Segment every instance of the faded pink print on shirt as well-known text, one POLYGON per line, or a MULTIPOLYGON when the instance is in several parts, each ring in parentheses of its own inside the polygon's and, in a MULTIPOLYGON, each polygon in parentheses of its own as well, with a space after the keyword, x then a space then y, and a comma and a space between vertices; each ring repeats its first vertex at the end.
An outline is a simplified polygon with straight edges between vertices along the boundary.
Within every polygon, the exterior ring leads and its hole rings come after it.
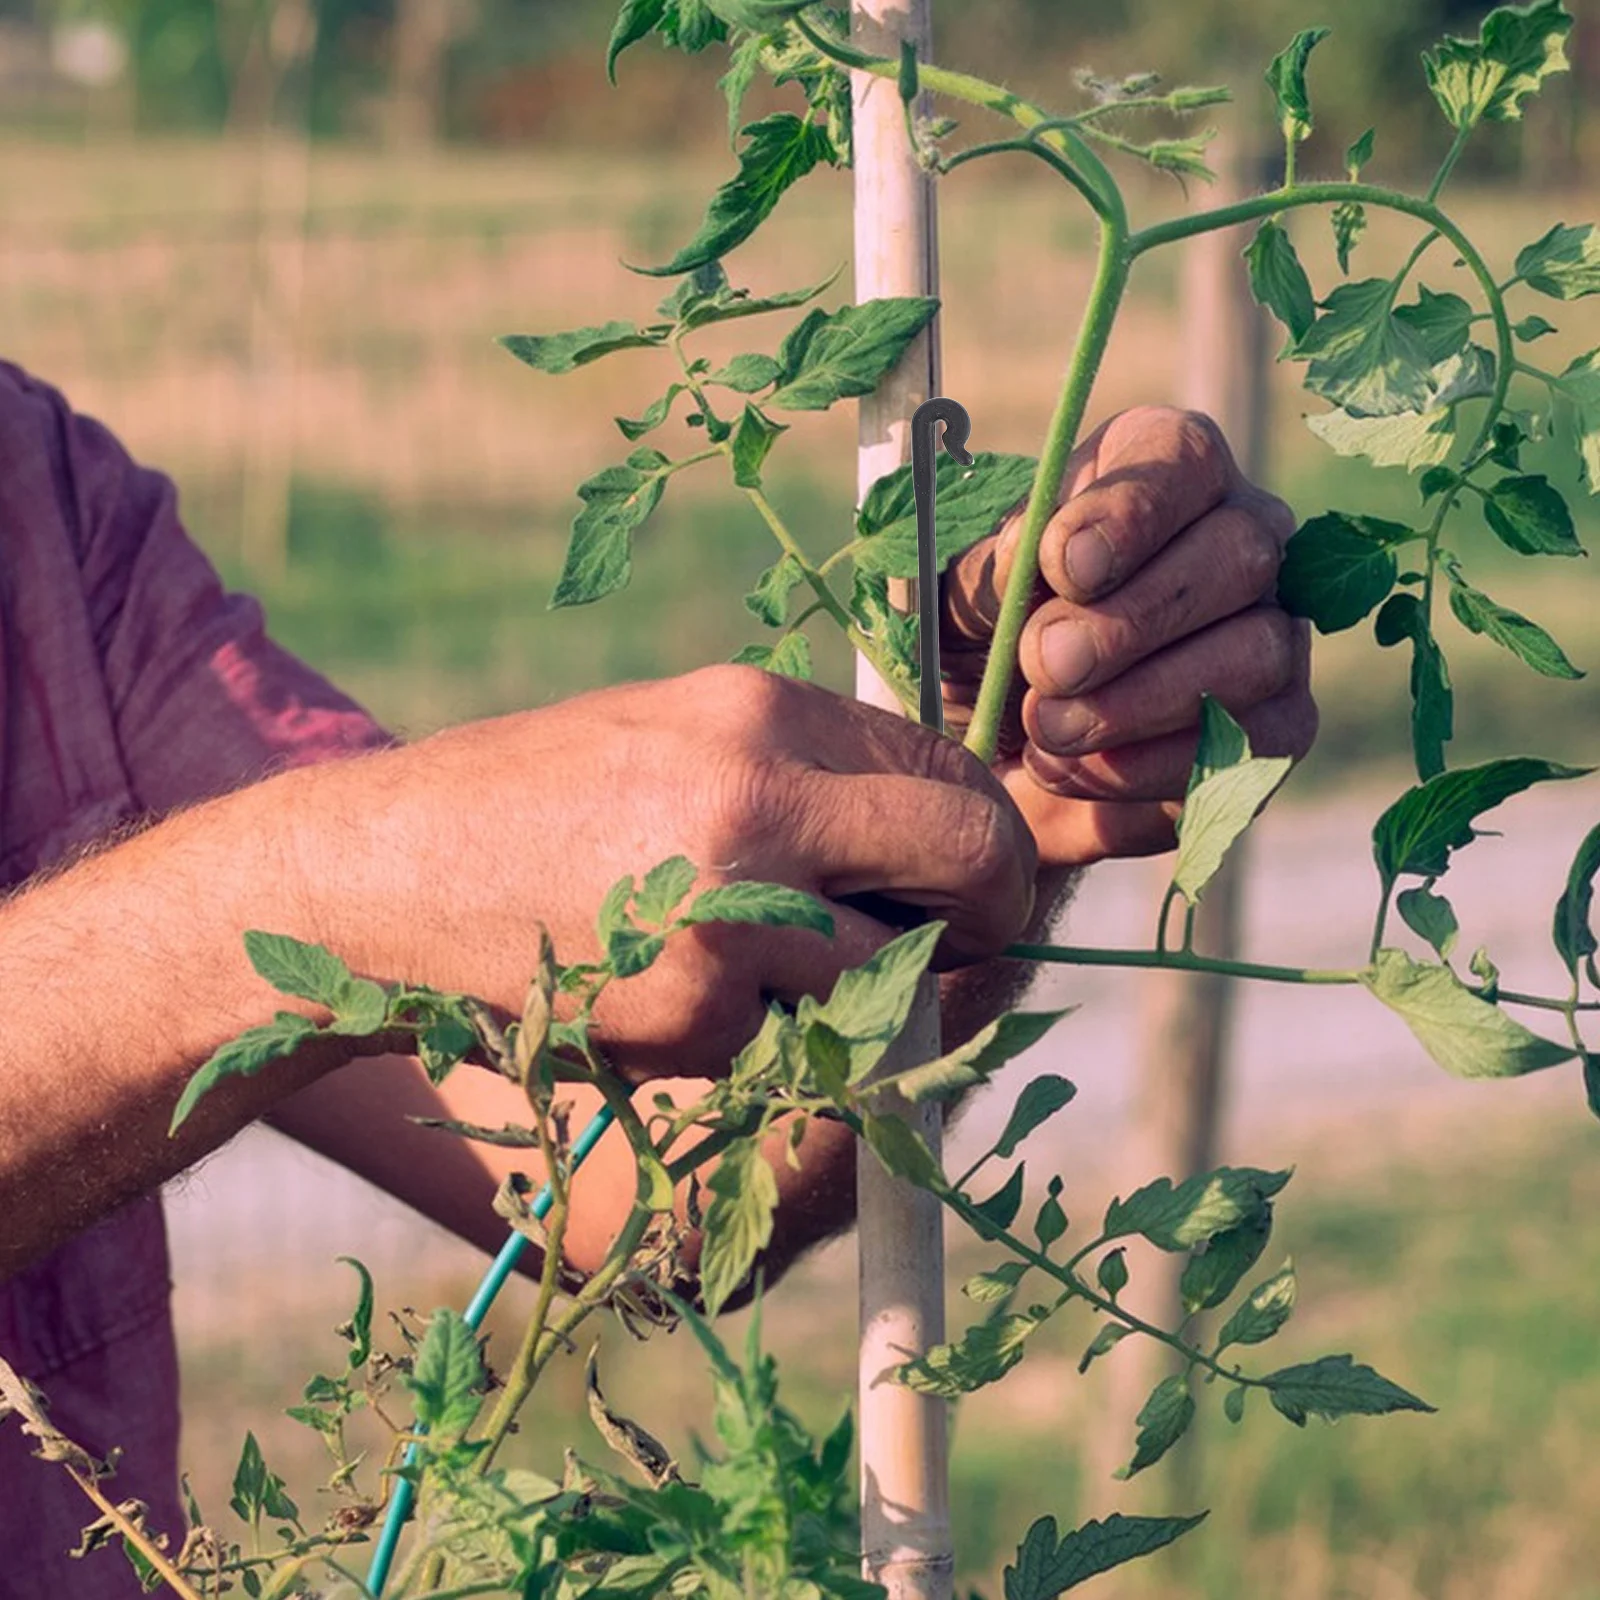
MULTIPOLYGON (((124 821, 210 798, 282 769, 343 756, 390 741, 360 708, 267 638, 257 602, 228 593, 179 522, 174 489, 164 476, 137 466, 105 428, 71 410, 59 393, 0 361, 0 892, 124 821)), ((142 1498, 175 1553, 185 1526, 178 1494, 178 1377, 169 1304, 169 1262, 160 1198, 153 1194, 114 1213, 0 1287, 0 1355, 43 1390, 62 1430, 99 1457, 119 1445, 125 1454, 108 1488, 115 1499, 142 1498)), ((69 1558, 94 1509, 60 1468, 34 1459, 15 1418, 0 1422, 0 1600, 134 1600, 142 1592, 120 1548, 69 1558)), ((38 1059, 27 1070, 48 1073, 53 1063, 38 1059)))

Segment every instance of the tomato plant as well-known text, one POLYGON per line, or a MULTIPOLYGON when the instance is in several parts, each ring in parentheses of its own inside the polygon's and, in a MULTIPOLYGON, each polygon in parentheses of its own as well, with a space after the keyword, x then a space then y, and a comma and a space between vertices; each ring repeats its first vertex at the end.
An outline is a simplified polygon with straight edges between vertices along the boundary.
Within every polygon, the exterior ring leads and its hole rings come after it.
MULTIPOLYGON (((585 481, 553 607, 589 605, 628 584, 633 538, 681 472, 721 470, 777 544, 776 558, 744 601, 764 635, 736 659, 776 674, 810 676, 809 626, 831 621, 915 715, 918 626, 891 605, 889 581, 918 575, 910 467, 884 477, 862 499, 849 541, 819 557, 766 492, 767 463, 796 416, 872 392, 939 309, 929 297, 821 307, 831 284, 762 292, 734 286, 724 263, 812 169, 850 163, 852 71, 895 81, 918 160, 942 179, 988 156, 1018 152, 1048 165, 1096 219, 1097 272, 1039 455, 938 461, 940 568, 1025 500, 1023 527, 966 745, 993 760, 1046 525, 1131 274, 1145 257, 1209 230, 1257 222, 1246 256, 1254 294, 1281 322, 1308 391, 1329 406, 1310 424, 1335 451, 1416 474, 1419 510, 1405 523, 1330 509, 1307 520, 1288 545, 1280 597, 1325 634, 1370 620, 1379 646, 1409 648, 1414 784, 1381 813, 1371 833, 1378 897, 1343 969, 1219 961, 1193 947, 1193 912, 1224 858, 1289 772, 1289 760, 1258 756, 1228 713, 1208 699, 1169 889, 1148 950, 1013 945, 1023 960, 1220 972, 1265 982, 1357 985, 1402 1018, 1434 1061, 1461 1077, 1508 1077, 1575 1062, 1600 1112, 1600 1071, 1581 1030, 1600 984, 1589 914, 1600 827, 1580 841, 1551 928, 1571 988, 1551 997, 1509 988, 1484 949, 1456 968, 1457 919, 1438 885, 1484 813, 1534 784, 1575 779, 1587 771, 1522 754, 1452 769, 1453 698, 1441 614, 1552 679, 1579 676, 1559 643, 1475 584, 1454 535, 1472 518, 1525 558, 1582 555, 1568 505, 1520 456, 1551 433, 1578 451, 1589 490, 1600 488, 1600 350, 1551 371, 1537 360, 1546 306, 1600 293, 1600 230, 1560 222, 1497 268, 1443 207, 1462 149, 1485 126, 1512 121, 1564 58, 1571 18, 1556 0, 1494 10, 1475 39, 1446 38, 1423 61, 1426 82, 1455 137, 1424 194, 1371 182, 1372 132, 1349 148, 1342 177, 1307 178, 1295 157, 1314 124, 1307 68, 1327 30, 1302 31, 1268 69, 1285 151, 1279 186, 1236 203, 1136 226, 1114 163, 1205 178, 1204 135, 1150 132, 1227 100, 1223 88, 1162 89, 1152 76, 1082 83, 1083 104, 1059 112, 909 51, 881 60, 851 44, 845 15, 815 0, 625 0, 606 65, 650 36, 686 52, 726 45, 731 126, 757 77, 796 86, 806 105, 744 126, 736 175, 716 192, 695 235, 653 274, 677 280, 651 320, 507 337, 509 353, 546 375, 634 351, 665 370, 637 417, 616 419, 631 453, 585 481), (1317 295, 1282 219, 1310 207, 1329 213, 1342 279, 1317 295), (1416 223, 1416 245, 1390 273, 1349 276, 1376 208, 1416 223), (789 318, 783 332, 717 366, 698 351, 703 329, 789 318), (998 137, 957 145, 957 123, 915 110, 922 94, 1000 124, 998 137), (676 412, 702 433, 705 447, 674 459, 646 440, 676 412), (1531 1011, 1561 1025, 1555 1038, 1518 1020, 1531 1011), (1431 251, 1441 287, 1413 283, 1431 251), (1391 941, 1395 915, 1418 941, 1408 950, 1391 941)), ((1078 1306, 1094 1315, 1083 1370, 1130 1336, 1160 1341, 1183 1359, 1140 1410, 1125 1475, 1156 1465, 1214 1392, 1230 1422, 1268 1409, 1289 1423, 1430 1408, 1419 1396, 1345 1353, 1276 1368, 1259 1353, 1293 1314, 1299 1286, 1289 1263, 1258 1271, 1287 1172, 1242 1166, 1149 1183, 1112 1203, 1098 1227, 1072 1233, 1055 1182, 1026 1219, 1018 1144, 1072 1101, 1071 1082, 1049 1073, 1026 1084, 992 1148, 955 1180, 883 1098, 890 1087, 912 1105, 963 1095, 1046 1034, 1060 1014, 1008 1013, 939 1058, 881 1075, 944 925, 904 931, 823 998, 770 1007, 765 1022, 698 1102, 642 1109, 589 1034, 596 997, 649 967, 679 929, 711 921, 798 925, 832 933, 827 907, 784 885, 736 882, 694 893, 697 864, 677 857, 617 882, 598 914, 599 963, 562 963, 546 938, 523 1016, 506 1027, 474 999, 356 976, 330 951, 253 931, 249 956, 276 988, 329 1008, 335 1032, 407 1034, 436 1082, 473 1055, 526 1092, 525 1125, 454 1132, 538 1151, 550 1188, 536 1207, 527 1180, 507 1183, 496 1209, 545 1251, 537 1308, 492 1395, 474 1323, 442 1309, 385 1355, 372 1342, 373 1287, 364 1270, 343 1365, 312 1380, 292 1414, 327 1440, 344 1509, 314 1529, 247 1439, 231 1507, 253 1531, 278 1523, 278 1543, 246 1547, 199 1515, 181 1550, 167 1550, 98 1488, 100 1466, 53 1430, 28 1387, 8 1373, 7 1398, 104 1513, 90 1537, 121 1537, 136 1568, 191 1600, 240 1588, 253 1595, 375 1593, 353 1563, 397 1482, 417 1491, 420 1512, 388 1595, 865 1597, 849 1476, 850 1415, 819 1441, 783 1406, 756 1320, 742 1356, 725 1347, 710 1322, 747 1280, 772 1234, 778 1192, 760 1140, 818 1116, 845 1121, 892 1174, 926 1190, 994 1252, 963 1290, 975 1314, 960 1336, 900 1365, 898 1382, 952 1400, 1004 1378, 1044 1324, 1078 1306), (686 1323, 711 1363, 716 1441, 691 1470, 607 1404, 591 1363, 589 1411, 622 1466, 571 1463, 562 1482, 496 1464, 501 1446, 536 1383, 584 1323, 608 1308, 635 1326, 686 1323), (575 1149, 561 1094, 574 1083, 599 1091, 638 1168, 637 1201, 605 1264, 579 1285, 560 1270, 575 1149), (1183 1257, 1181 1325, 1153 1326, 1120 1303, 1131 1239, 1183 1257), (346 1420, 403 1390, 412 1410, 379 1477, 345 1448, 346 1420), (686 1181, 702 1242, 696 1304, 677 1261, 684 1235, 673 1197, 686 1181), (1213 1339, 1195 1343, 1190 1317, 1230 1307, 1213 1339)), ((1187 1533, 1202 1517, 1109 1517, 1063 1534, 1043 1507, 1004 1574, 1007 1600, 1044 1600, 1187 1533)), ((287 1011, 224 1047, 191 1081, 177 1120, 221 1077, 259 1071, 318 1030, 287 1011)))

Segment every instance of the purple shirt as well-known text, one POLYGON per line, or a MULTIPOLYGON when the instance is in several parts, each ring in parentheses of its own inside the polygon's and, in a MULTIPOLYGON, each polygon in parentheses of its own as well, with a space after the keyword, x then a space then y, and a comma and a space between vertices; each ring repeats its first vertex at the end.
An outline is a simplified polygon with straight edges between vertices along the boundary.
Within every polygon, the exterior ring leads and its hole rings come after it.
MULTIPOLYGON (((329 759, 388 742, 381 729, 352 702, 266 637, 256 601, 228 593, 179 522, 174 489, 165 477, 137 466, 103 426, 73 413, 60 394, 0 361, 0 892, 124 821, 213 797, 283 768, 329 759)), ((178 1495, 178 1377, 169 1302, 169 1265, 161 1198, 154 1193, 108 1216, 11 1280, 0 1283, 0 1356, 42 1389, 62 1430, 100 1458, 119 1445, 125 1452, 108 1488, 114 1499, 140 1498, 174 1554, 183 1541, 184 1519, 178 1495)), ((60 1467, 34 1459, 15 1418, 0 1421, 0 1594, 43 1600, 131 1600, 142 1592, 119 1548, 104 1549, 76 1561, 66 1555, 97 1513, 60 1467)))

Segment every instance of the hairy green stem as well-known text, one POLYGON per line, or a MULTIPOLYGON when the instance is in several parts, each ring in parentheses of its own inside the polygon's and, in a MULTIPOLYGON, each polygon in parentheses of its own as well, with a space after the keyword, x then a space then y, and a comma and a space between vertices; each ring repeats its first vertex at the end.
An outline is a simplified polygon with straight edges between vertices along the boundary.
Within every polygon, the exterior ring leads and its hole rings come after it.
POLYGON ((1073 965, 1180 970, 1283 983, 1322 985, 1349 985, 1361 982, 1362 969, 1318 969, 1265 965, 1200 956, 1188 951, 1066 947, 1044 944, 1015 943, 1005 948, 1001 957, 1073 965))

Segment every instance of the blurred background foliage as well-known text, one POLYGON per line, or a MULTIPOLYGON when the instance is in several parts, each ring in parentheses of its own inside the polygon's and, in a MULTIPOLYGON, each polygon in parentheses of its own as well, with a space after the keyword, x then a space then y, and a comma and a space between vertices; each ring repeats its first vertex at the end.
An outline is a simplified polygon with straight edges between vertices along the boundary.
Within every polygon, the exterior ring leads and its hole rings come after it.
MULTIPOLYGON (((637 415, 667 380, 649 356, 626 356, 557 380, 520 369, 493 338, 648 314, 665 287, 622 268, 668 257, 731 169, 716 50, 688 60, 644 46, 624 57, 616 90, 601 71, 613 0, 0 0, 0 351, 62 389, 178 482, 188 525, 231 583, 259 595, 276 634, 406 734, 726 657, 761 633, 739 599, 771 557, 765 532, 724 484, 686 474, 639 538, 634 586, 595 610, 546 612, 581 479, 627 453, 611 418, 637 415)), ((1600 1411, 1594 1137, 1571 1092, 1492 1117, 1453 1099, 1449 1132, 1426 1139, 1393 1110, 1335 1136, 1324 1119, 1349 1109, 1346 1078, 1301 1072, 1272 1129, 1227 1158, 1307 1164, 1284 1223, 1307 1276, 1304 1347, 1349 1346, 1443 1405, 1439 1417, 1304 1436, 1263 1419, 1210 1429, 1203 1499, 1219 1508, 1196 1553, 1129 1579, 1129 1593, 1287 1595, 1319 1600, 1600 1600, 1591 1437, 1600 1411)), ((1077 68, 1234 84, 1226 158, 1257 174, 1276 144, 1258 96, 1262 66, 1299 26, 1334 25, 1310 72, 1319 121, 1303 170, 1337 171, 1346 144, 1375 123, 1377 179, 1424 182, 1448 141, 1416 58, 1443 29, 1472 33, 1487 7, 1450 0, 935 0, 940 53, 1065 109, 1077 68)), ((206 1169, 174 1206, 188 1394, 186 1453, 205 1504, 221 1499, 246 1424, 281 1471, 315 1468, 317 1444, 282 1416, 343 1312, 348 1269, 307 1267, 345 1249, 373 1258, 391 1302, 460 1303, 481 1263, 391 1214, 386 1257, 356 1200, 319 1168, 264 1182, 265 1134, 206 1169), (273 1223, 247 1251, 231 1253, 267 1201, 273 1223)), ((956 174, 940 195, 946 387, 970 409, 977 448, 1036 450, 1088 280, 1090 231, 1072 195, 1016 162, 956 174)), ((1317 646, 1320 744, 1278 807, 1295 839, 1321 837, 1311 810, 1337 802, 1354 865, 1329 867, 1296 842, 1279 866, 1307 917, 1336 930, 1367 917, 1361 831, 1405 774, 1405 663, 1358 630, 1317 646)), ((1526 562, 1469 532, 1468 568, 1495 596, 1547 625, 1589 677, 1552 688, 1484 641, 1444 628, 1460 706, 1456 762, 1516 748, 1592 761, 1600 715, 1594 564, 1526 562)), ((1571 74, 1551 81, 1522 124, 1492 128, 1472 145, 1448 204, 1499 265, 1555 220, 1592 221, 1600 166, 1600 29, 1595 0, 1577 0, 1571 74)), ((1028 1376, 963 1412, 957 1456, 964 1573, 991 1588, 1013 1497, 1033 1515, 1046 1479, 1060 1516, 1090 1506, 1076 1447, 1100 1392, 1070 1379, 1076 1348, 1030 1354, 1028 1376)), ((1406 518, 1418 505, 1412 481, 1335 457, 1306 430, 1297 369, 1276 366, 1264 477, 1306 516, 1331 505, 1406 518)), ((1142 265, 1096 399, 1096 413, 1176 395, 1185 329, 1183 262, 1161 256, 1142 265)), ((816 282, 849 262, 849 179, 817 173, 729 263, 737 282, 769 290, 816 282)), ((815 1262, 768 1321, 808 1415, 825 1424, 849 1357, 847 1258, 815 1262)), ((798 425, 776 457, 772 493, 813 550, 841 543, 854 494, 854 416, 844 407, 798 425)), ((700 1406, 691 1360, 666 1362, 653 1347, 618 1359, 618 1398, 643 1392, 650 1423, 684 1437, 700 1406)), ((1093 1166, 1119 1147, 1115 1106, 1071 1169, 1084 1216, 1126 1175, 1093 1166)), ((1563 330, 1538 348, 1552 366, 1600 343, 1591 301, 1545 309, 1563 330)), ((1391 271, 1416 235, 1409 225, 1374 215, 1355 271, 1391 271)), ((1299 215, 1289 225, 1321 291, 1338 281, 1326 219, 1299 215)), ((1571 465, 1537 449, 1526 465, 1557 475, 1592 547, 1600 522, 1571 465)), ((774 348, 786 322, 780 317, 717 331, 705 354, 774 348)), ((1557 884, 1587 801, 1576 786, 1537 875, 1557 884)), ((1143 218, 1190 204, 1174 183, 1132 172, 1129 196, 1143 218)), ((1073 1066, 1088 1118, 1118 1067, 1104 1052, 1073 1066)), ((1403 1062, 1404 1039, 1369 1040, 1326 1024, 1352 1058, 1403 1062)), ((1144 937, 1151 885, 1128 879, 1129 938, 1144 937)), ((1277 1033, 1239 1048, 1246 1072, 1286 1055, 1277 1033)), ((844 687, 848 656, 819 634, 819 676, 844 687)), ((1112 1006, 1119 1039, 1138 1029, 1133 989, 1112 1006)), ((1437 251, 1425 279, 1444 288, 1451 264, 1437 251)))

